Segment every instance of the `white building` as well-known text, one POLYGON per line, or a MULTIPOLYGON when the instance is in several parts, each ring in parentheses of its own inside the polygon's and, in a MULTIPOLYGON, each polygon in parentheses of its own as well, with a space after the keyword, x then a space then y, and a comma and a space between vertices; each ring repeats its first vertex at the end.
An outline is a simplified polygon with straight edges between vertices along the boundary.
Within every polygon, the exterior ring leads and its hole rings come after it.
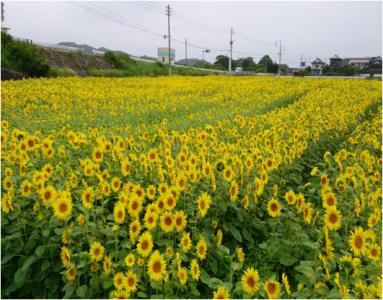
POLYGON ((323 70, 323 68, 325 65, 325 64, 320 58, 316 58, 315 60, 311 62, 312 75, 321 75, 323 70))

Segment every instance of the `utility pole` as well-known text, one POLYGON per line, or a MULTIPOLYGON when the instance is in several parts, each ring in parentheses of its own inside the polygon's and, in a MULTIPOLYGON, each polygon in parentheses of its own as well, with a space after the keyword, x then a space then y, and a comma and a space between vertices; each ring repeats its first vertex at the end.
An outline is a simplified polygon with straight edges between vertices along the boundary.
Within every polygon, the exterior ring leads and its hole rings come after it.
POLYGON ((5 19, 4 14, 4 3, 2 0, 1 5, 1 22, 3 23, 5 19))
POLYGON ((188 65, 187 58, 187 39, 185 39, 185 59, 186 65, 188 65))
POLYGON ((171 43, 170 26, 170 5, 167 5, 167 11, 166 11, 168 18, 168 51, 168 75, 171 76, 171 43))
POLYGON ((230 50, 229 65, 229 72, 233 71, 232 70, 232 54, 233 42, 232 38, 233 34, 233 29, 231 26, 230 31, 230 50))
POLYGON ((282 42, 280 39, 279 44, 279 54, 278 52, 279 56, 279 63, 278 74, 281 75, 281 66, 282 50, 282 42))

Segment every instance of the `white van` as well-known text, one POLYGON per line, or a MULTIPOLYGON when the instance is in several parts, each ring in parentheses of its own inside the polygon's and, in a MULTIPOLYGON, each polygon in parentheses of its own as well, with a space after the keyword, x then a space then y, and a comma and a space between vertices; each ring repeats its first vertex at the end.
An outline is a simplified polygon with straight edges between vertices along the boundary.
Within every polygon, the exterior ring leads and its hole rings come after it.
POLYGON ((243 72, 243 68, 242 67, 238 67, 235 69, 235 73, 240 74, 243 72))

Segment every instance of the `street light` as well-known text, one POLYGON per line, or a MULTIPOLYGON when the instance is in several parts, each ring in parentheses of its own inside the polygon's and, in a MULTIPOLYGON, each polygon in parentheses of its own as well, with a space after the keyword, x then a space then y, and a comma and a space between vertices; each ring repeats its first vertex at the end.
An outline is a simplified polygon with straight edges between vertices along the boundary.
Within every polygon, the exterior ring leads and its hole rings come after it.
POLYGON ((204 60, 204 53, 210 53, 210 49, 203 49, 202 52, 202 60, 204 60))

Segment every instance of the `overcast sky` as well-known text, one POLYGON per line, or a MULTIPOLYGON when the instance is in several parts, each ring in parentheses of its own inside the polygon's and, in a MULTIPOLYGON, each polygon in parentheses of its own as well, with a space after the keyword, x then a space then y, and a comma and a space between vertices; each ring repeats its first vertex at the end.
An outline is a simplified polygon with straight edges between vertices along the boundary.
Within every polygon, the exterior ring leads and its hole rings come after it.
MULTIPOLYGON (((67 1, 44 2, 30 1, 5 1, 5 19, 4 26, 10 27, 10 33, 14 36, 31 39, 37 42, 56 43, 66 41, 88 44, 95 47, 103 46, 112 49, 121 50, 137 56, 144 55, 157 56, 157 47, 167 47, 167 41, 161 36, 167 33, 167 18, 164 7, 169 3, 172 10, 171 23, 171 36, 179 42, 172 41, 172 45, 176 50, 176 60, 185 57, 184 39, 188 39, 189 44, 212 49, 204 58, 212 62, 218 54, 229 54, 230 27, 234 28, 233 46, 233 58, 252 56, 257 62, 264 54, 268 54, 276 61, 278 50, 274 41, 282 40, 283 51, 282 62, 294 66, 298 65, 302 53, 307 62, 318 57, 326 61, 335 54, 341 57, 360 56, 379 56, 382 51, 382 5, 381 1, 371 2, 307 2, 264 2, 254 1, 242 2, 172 1, 168 2, 158 1, 145 2, 115 1, 79 2, 71 3, 67 1)), ((202 58, 202 49, 188 46, 188 58, 202 58)))

